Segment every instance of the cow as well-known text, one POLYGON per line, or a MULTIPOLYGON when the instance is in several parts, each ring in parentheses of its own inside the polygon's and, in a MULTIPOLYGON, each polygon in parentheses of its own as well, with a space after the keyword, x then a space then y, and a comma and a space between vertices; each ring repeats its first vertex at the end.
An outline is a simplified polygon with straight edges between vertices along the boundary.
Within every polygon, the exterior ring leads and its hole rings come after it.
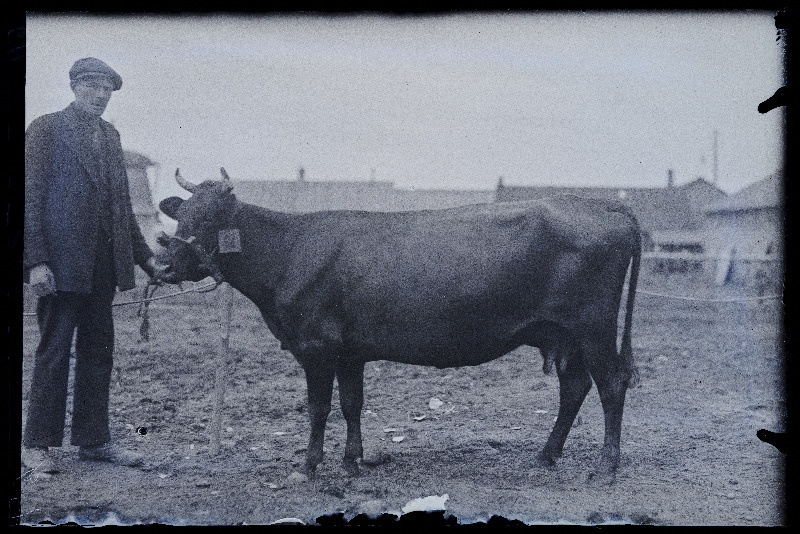
POLYGON ((631 347, 632 315, 641 255, 640 226, 629 208, 618 202, 566 195, 540 200, 469 205, 444 209, 400 212, 334 211, 294 214, 274 211, 239 201, 233 193, 233 181, 222 168, 222 179, 191 183, 176 170, 176 182, 193 194, 186 200, 176 196, 161 200, 160 210, 178 222, 174 236, 161 235, 160 275, 163 282, 198 281, 209 276, 228 283, 256 304, 270 330, 305 370, 310 428, 305 470, 310 478, 322 460, 324 432, 331 405, 333 382, 338 381, 341 407, 347 426, 343 465, 348 476, 357 476, 362 456, 361 418, 365 362, 383 360, 442 368, 478 365, 498 358, 521 346, 538 347, 544 358, 544 371, 556 367, 560 391, 559 411, 554 427, 537 459, 537 465, 552 466, 560 456, 570 428, 594 380, 605 416, 604 442, 597 468, 588 478, 591 484, 613 484, 619 462, 621 425, 626 391, 638 378, 631 347), (629 281, 622 337, 617 351, 618 318, 626 276, 629 281))

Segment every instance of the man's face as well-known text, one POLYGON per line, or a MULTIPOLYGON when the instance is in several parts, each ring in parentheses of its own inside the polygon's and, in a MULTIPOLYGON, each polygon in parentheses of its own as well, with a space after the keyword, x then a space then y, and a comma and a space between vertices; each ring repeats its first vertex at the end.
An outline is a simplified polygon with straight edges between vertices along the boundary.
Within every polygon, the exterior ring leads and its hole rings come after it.
POLYGON ((111 81, 104 77, 85 77, 74 81, 71 86, 75 96, 75 104, 81 110, 90 115, 99 117, 103 114, 112 94, 114 87, 111 81))

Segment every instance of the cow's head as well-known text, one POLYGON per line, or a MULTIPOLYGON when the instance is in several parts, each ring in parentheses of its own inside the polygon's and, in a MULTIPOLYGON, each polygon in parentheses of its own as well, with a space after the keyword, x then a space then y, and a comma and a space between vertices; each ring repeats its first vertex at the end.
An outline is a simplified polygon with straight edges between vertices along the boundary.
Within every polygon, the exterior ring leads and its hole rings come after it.
POLYGON ((194 184, 183 178, 176 169, 175 178, 179 185, 193 194, 186 200, 176 196, 163 199, 159 205, 161 211, 178 222, 174 237, 161 232, 157 241, 166 248, 158 255, 157 261, 161 264, 161 279, 172 284, 186 280, 197 281, 212 275, 218 282, 222 280, 221 275, 214 259, 216 255, 219 230, 226 227, 235 208, 236 200, 231 193, 233 185, 223 167, 221 181, 208 180, 198 184, 194 184))

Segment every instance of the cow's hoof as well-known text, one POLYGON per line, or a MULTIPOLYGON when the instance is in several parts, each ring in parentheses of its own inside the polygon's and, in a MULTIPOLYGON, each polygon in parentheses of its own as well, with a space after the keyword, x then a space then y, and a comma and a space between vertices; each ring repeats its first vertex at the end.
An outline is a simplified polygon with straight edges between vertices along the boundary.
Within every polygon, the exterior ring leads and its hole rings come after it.
POLYGON ((550 468, 555 466, 557 458, 560 457, 560 454, 558 455, 547 453, 543 451, 537 455, 536 464, 540 467, 546 467, 550 468))
POLYGON ((586 482, 587 486, 592 487, 606 487, 615 484, 616 476, 615 472, 611 471, 610 472, 606 471, 607 472, 593 472, 588 474, 586 482))
POLYGON ((316 471, 317 469, 316 465, 310 466, 312 465, 306 465, 305 468, 304 473, 308 478, 310 480, 314 479, 316 475, 316 471))
POLYGON ((357 477, 360 473, 360 469, 357 461, 345 459, 342 464, 345 471, 348 477, 357 477))

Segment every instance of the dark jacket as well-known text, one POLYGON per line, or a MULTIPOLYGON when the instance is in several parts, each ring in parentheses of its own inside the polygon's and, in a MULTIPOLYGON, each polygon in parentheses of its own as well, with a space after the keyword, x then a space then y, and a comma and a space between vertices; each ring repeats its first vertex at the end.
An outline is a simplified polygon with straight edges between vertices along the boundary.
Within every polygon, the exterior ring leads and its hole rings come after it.
POLYGON ((62 111, 42 116, 33 121, 25 133, 25 207, 23 268, 27 279, 30 267, 46 261, 53 271, 57 291, 92 292, 93 272, 102 213, 108 212, 113 246, 116 280, 119 291, 135 288, 134 263, 143 266, 153 253, 145 241, 133 214, 129 193, 127 174, 119 134, 111 124, 101 119, 99 123, 104 142, 110 206, 102 202, 102 171, 88 145, 79 136, 78 111, 71 106, 62 111))

